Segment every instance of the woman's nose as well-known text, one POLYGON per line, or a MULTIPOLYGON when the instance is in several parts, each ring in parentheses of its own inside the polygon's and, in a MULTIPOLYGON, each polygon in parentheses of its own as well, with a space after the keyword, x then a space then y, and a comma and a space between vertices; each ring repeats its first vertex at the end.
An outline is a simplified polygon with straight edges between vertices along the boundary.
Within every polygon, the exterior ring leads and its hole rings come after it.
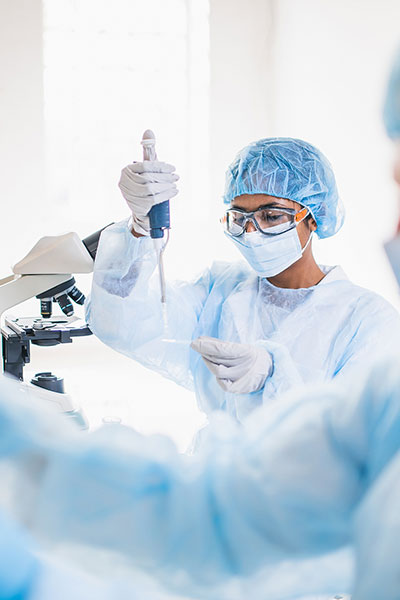
POLYGON ((249 220, 249 222, 248 220, 245 226, 245 229, 246 233, 250 233, 256 231, 256 229, 253 223, 249 220))

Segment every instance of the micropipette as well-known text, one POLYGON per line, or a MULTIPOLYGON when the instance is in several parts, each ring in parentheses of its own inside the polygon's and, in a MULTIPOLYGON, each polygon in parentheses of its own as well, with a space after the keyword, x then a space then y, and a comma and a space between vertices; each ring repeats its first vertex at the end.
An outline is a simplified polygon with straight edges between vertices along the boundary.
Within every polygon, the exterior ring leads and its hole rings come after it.
MULTIPOLYGON (((161 297, 161 302, 163 319, 165 330, 167 326, 166 293, 166 288, 163 261, 163 254, 169 238, 170 218, 169 199, 153 206, 148 214, 150 222, 150 235, 153 240, 157 256, 159 274, 161 297), (164 240, 164 232, 166 232, 166 236, 164 240)), ((155 149, 155 134, 150 130, 146 130, 143 135, 141 143, 143 147, 143 160, 157 161, 157 157, 155 149)))

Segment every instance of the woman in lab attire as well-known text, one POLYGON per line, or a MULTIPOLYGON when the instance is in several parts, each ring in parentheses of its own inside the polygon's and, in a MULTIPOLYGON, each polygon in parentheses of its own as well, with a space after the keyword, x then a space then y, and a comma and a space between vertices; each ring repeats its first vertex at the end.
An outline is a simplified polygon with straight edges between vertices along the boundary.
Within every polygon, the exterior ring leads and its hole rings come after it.
POLYGON ((339 266, 318 265, 313 257, 312 240, 314 234, 323 239, 334 235, 342 226, 344 214, 331 165, 319 150, 307 142, 290 138, 266 138, 250 144, 238 153, 226 174, 224 232, 246 258, 244 262, 215 262, 194 281, 170 283, 167 290, 168 332, 164 331, 157 277, 151 279, 156 267, 156 258, 147 215, 153 205, 173 197, 177 192, 174 167, 158 161, 137 162, 123 169, 119 186, 132 212, 131 218, 110 227, 102 233, 96 259, 91 297, 87 305, 87 320, 94 334, 111 347, 184 386, 195 391, 200 409, 208 415, 219 408, 241 421, 256 407, 270 402, 283 392, 300 384, 343 378, 359 369, 365 370, 382 350, 389 351, 393 340, 400 339, 400 317, 392 306, 380 296, 351 282, 339 266))

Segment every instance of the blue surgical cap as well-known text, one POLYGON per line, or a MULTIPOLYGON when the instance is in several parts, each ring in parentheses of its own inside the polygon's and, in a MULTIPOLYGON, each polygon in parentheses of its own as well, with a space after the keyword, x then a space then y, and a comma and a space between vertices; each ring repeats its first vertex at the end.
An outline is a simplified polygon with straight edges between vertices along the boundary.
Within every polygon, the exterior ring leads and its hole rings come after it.
POLYGON ((309 208, 317 224, 316 232, 321 239, 334 235, 342 226, 344 218, 344 209, 339 197, 332 168, 328 160, 317 148, 302 140, 290 138, 266 138, 250 144, 240 151, 227 171, 224 198, 224 203, 231 203, 235 197, 245 194, 264 194, 289 199, 309 208))
POLYGON ((400 50, 396 56, 389 80, 384 106, 384 121, 388 136, 394 139, 396 138, 400 138, 400 50))

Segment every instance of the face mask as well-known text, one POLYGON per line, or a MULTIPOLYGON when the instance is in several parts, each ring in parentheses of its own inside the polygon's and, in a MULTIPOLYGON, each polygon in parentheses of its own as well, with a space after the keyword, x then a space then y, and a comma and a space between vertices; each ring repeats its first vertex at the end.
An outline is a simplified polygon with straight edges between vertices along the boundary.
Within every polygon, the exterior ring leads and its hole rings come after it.
POLYGON ((249 233, 245 232, 240 236, 236 238, 227 234, 229 238, 233 241, 252 268, 262 277, 272 277, 282 272, 302 257, 303 253, 310 242, 313 233, 312 231, 306 244, 302 249, 296 227, 286 232, 273 237, 265 236, 257 231, 249 233))

